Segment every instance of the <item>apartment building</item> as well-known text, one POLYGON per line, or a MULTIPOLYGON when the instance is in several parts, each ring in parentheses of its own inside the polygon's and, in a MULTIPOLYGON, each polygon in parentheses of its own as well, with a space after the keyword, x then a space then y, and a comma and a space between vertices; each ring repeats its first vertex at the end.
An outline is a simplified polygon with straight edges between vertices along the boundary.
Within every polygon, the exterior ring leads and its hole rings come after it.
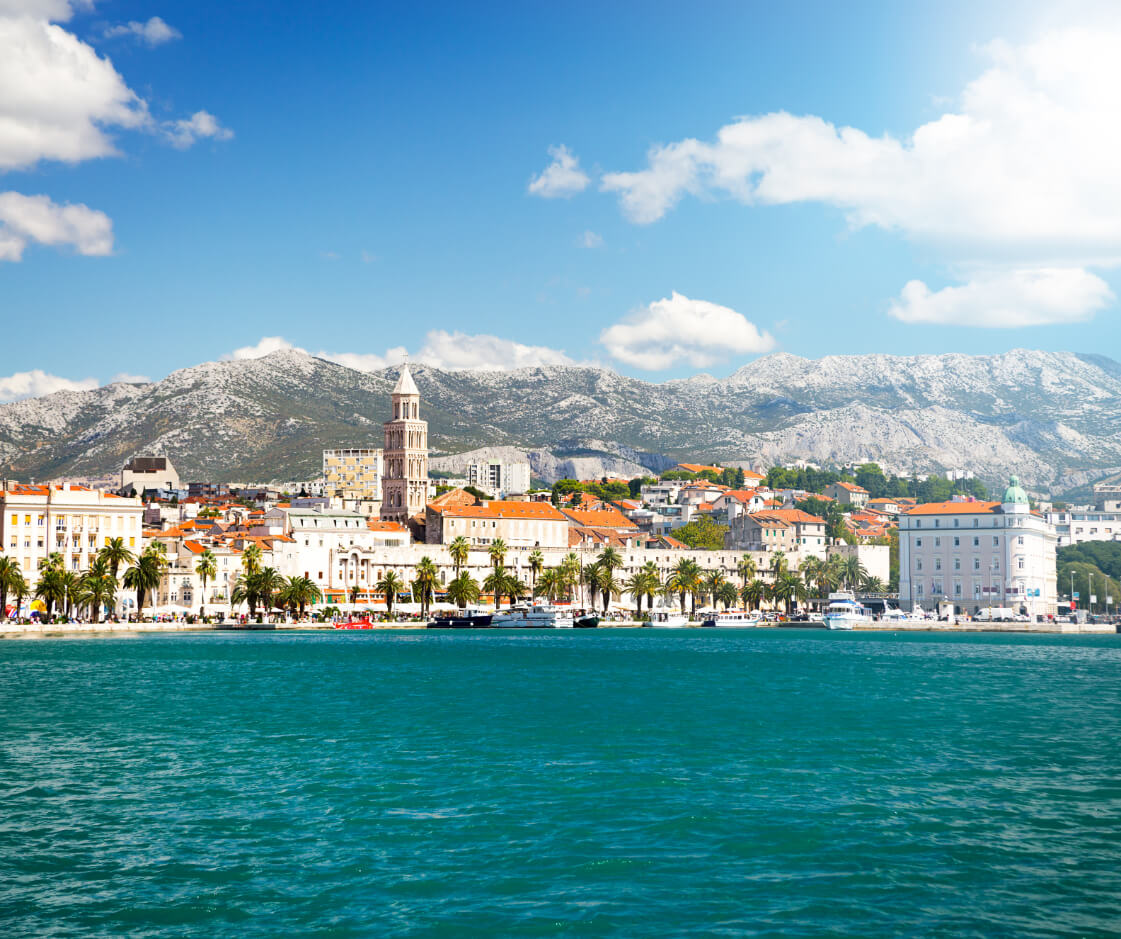
POLYGON ((370 448, 324 449, 322 457, 325 496, 345 500, 380 504, 382 499, 381 489, 384 466, 383 450, 370 448))
POLYGON ((61 553, 67 570, 86 570, 98 552, 110 539, 119 537, 130 550, 136 552, 142 549, 142 526, 143 504, 139 499, 121 496, 75 484, 34 485, 5 481, 0 492, 0 550, 17 563, 29 583, 35 583, 40 562, 53 552, 61 553))
POLYGON ((466 468, 467 484, 493 496, 500 497, 523 494, 529 490, 531 477, 529 464, 525 462, 509 462, 498 460, 488 460, 469 463, 466 468))

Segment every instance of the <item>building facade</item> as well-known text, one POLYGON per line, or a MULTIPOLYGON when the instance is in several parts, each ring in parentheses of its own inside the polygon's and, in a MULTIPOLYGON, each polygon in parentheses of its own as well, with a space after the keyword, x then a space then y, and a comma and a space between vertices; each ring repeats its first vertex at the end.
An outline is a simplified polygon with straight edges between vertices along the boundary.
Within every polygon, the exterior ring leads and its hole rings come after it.
POLYGON ((404 522, 416 515, 424 512, 429 490, 427 422, 420 418, 420 394, 406 363, 391 394, 393 418, 385 424, 384 471, 382 487, 382 504, 380 514, 381 520, 404 522))
POLYGON ((126 463, 121 472, 120 493, 142 495, 147 490, 177 490, 181 488, 179 475, 168 458, 163 456, 144 457, 136 455, 126 463))
POLYGON ((380 509, 382 498, 383 450, 370 448, 324 449, 323 461, 324 492, 326 496, 349 502, 376 503, 380 509))
POLYGON ((1043 516, 1033 513, 1026 495, 1014 476, 1001 502, 956 501, 918 505, 899 519, 900 560, 899 599, 905 609, 916 605, 931 611, 943 603, 952 603, 959 612, 972 613, 987 607, 1009 608, 1030 617, 1054 615, 1057 601, 1056 532, 1043 516))
POLYGON ((68 571, 87 570, 100 549, 113 538, 121 538, 126 547, 137 554, 142 548, 142 525, 143 503, 139 500, 71 484, 51 485, 28 485, 5 482, 0 497, 0 550, 16 562, 31 587, 37 582, 39 565, 51 553, 61 553, 68 571))
POLYGON ((467 484, 496 497, 523 494, 529 490, 531 477, 529 464, 525 462, 507 462, 499 460, 480 460, 468 464, 466 468, 467 484))
POLYGON ((492 501, 477 505, 428 505, 426 513, 426 541, 430 544, 449 544, 458 537, 464 537, 470 545, 487 546, 500 539, 509 547, 567 548, 569 544, 569 519, 549 503, 536 502, 492 501))

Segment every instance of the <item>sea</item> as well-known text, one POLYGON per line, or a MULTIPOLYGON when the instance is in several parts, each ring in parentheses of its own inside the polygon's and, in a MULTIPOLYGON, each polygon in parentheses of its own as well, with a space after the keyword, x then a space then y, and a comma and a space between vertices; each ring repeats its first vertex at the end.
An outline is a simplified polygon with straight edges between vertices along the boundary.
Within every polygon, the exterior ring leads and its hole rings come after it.
POLYGON ((524 632, 384 631, 145 634, 0 641, 0 937, 784 936, 1115 936, 1121 934, 1121 636, 847 633, 801 630, 604 629, 524 632))

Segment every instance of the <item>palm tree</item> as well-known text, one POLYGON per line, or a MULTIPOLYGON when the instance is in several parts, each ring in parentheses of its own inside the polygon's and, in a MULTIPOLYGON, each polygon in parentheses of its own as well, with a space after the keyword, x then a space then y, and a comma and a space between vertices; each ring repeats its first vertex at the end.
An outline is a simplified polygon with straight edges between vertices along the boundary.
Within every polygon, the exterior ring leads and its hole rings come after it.
POLYGON ((595 587, 603 598, 603 611, 606 616, 608 612, 612 598, 618 598, 620 594, 620 584, 615 580, 612 568, 602 560, 593 566, 593 575, 595 587))
POLYGON ((455 577, 447 586, 447 597, 461 609, 463 609, 470 604, 478 602, 480 594, 479 585, 469 573, 463 573, 455 577))
POLYGON ((737 572, 741 579, 741 586, 745 586, 748 582, 755 577, 757 569, 755 560, 748 554, 744 554, 737 563, 737 572))
POLYGON ((785 612, 789 612, 791 601, 805 598, 805 587, 802 578, 794 572, 788 571, 783 571, 775 579, 770 591, 772 598, 777 602, 782 602, 785 612))
POLYGON ((867 576, 867 572, 856 553, 845 557, 841 567, 845 585, 851 590, 856 590, 863 579, 867 576))
POLYGON ((500 608, 501 601, 507 586, 507 578, 506 573, 501 567, 495 566, 485 579, 482 586, 484 591, 492 594, 496 611, 500 608))
POLYGON ((506 544, 502 538, 496 538, 486 549, 494 567, 499 568, 503 567, 505 559, 508 549, 506 544))
POLYGON ((691 558, 682 558, 671 572, 671 579, 675 584, 675 591, 681 594, 682 611, 684 614, 684 602, 686 593, 691 597, 691 616, 695 615, 696 601, 696 595, 702 588, 702 572, 698 563, 691 558))
POLYGON ((46 614, 48 619, 52 616, 56 606, 61 606, 65 601, 65 572, 60 569, 51 568, 45 563, 41 568, 40 576, 35 591, 35 596, 43 601, 47 605, 46 614))
POLYGON ((623 559, 617 550, 613 547, 606 547, 598 559, 600 564, 612 572, 622 567, 624 563, 623 559))
POLYGON ((0 556, 0 619, 6 618, 7 598, 9 591, 13 590, 16 576, 22 577, 22 573, 14 560, 6 556, 0 556))
POLYGON ((262 555, 262 551, 259 544, 254 542, 249 544, 244 548, 242 556, 242 565, 247 575, 253 574, 260 570, 260 564, 262 555))
POLYGON ((383 576, 375 585, 377 590, 382 593, 385 599, 387 615, 391 616, 394 603, 398 594, 404 591, 406 586, 397 573, 388 569, 383 576))
POLYGON ((435 591, 438 581, 438 572, 436 566, 430 557, 424 556, 418 562, 416 566, 416 575, 411 584, 413 599, 419 601, 421 608, 421 615, 426 617, 431 604, 435 597, 435 591))
POLYGON ((777 578, 781 574, 789 570, 789 563, 784 552, 780 550, 775 552, 772 558, 772 575, 777 578))
POLYGON ((723 604, 725 610, 727 610, 738 601, 739 592, 733 583, 725 581, 719 586, 714 599, 723 604))
POLYGON ((216 577, 216 559, 211 549, 207 548, 201 554, 195 568, 195 572, 200 576, 202 583, 202 594, 200 600, 200 615, 205 616, 205 593, 208 581, 216 577))
POLYGON ((92 563, 89 570, 83 578, 82 591, 84 597, 90 608, 92 620, 95 624, 99 622, 102 606, 112 605, 115 599, 117 587, 117 580, 112 574, 108 560, 98 557, 92 563))
POLYGON ((557 600, 564 592, 564 585, 562 576, 559 568, 545 569, 536 582, 533 589, 534 596, 544 596, 550 600, 557 600))
POLYGON ((574 552, 569 552, 562 560, 560 567, 564 591, 568 599, 573 600, 572 591, 577 587, 581 580, 582 566, 578 557, 574 552))
POLYGON ((144 604, 147 595, 152 592, 159 586, 162 572, 166 563, 155 550, 151 551, 146 550, 125 573, 123 583, 126 588, 135 590, 137 595, 137 613, 138 619, 142 616, 144 604))
POLYGON ((117 537, 109 540, 98 552, 98 558, 104 560, 108 563, 110 571, 114 579, 118 579, 118 572, 121 567, 126 568, 134 562, 136 556, 125 546, 123 538, 117 537))
POLYGON ((543 555, 539 549, 535 548, 528 556, 527 561, 532 577, 532 590, 536 595, 536 586, 538 577, 540 574, 544 565, 544 559, 543 555))
POLYGON ((29 586, 21 571, 16 571, 16 575, 12 578, 9 586, 14 598, 14 604, 17 614, 23 600, 29 593, 29 586))
POLYGON ((880 594, 885 592, 885 586, 882 580, 875 576, 869 575, 865 575, 860 584, 860 588, 862 592, 873 594, 880 594))
POLYGON ((448 546, 448 551, 453 563, 455 576, 458 577, 462 568, 466 565, 469 555, 470 546, 467 540, 462 536, 457 536, 448 546))
POLYGON ((324 598, 322 592, 316 583, 308 577, 293 577, 291 587, 293 595, 296 600, 299 614, 302 618, 305 612, 307 605, 319 602, 324 598))
POLYGON ((745 608, 758 609, 766 595, 766 586, 761 579, 755 578, 745 584, 741 590, 741 596, 745 605, 745 608))
POLYGON ((648 568, 652 565, 646 565, 631 576, 624 585, 626 590, 636 602, 636 618, 641 620, 643 598, 647 597, 652 601, 661 585, 656 570, 652 571, 648 568))
POLYGON ((517 600, 531 595, 531 589, 513 573, 506 573, 505 583, 503 589, 503 595, 509 597, 512 603, 517 600))
POLYGON ((714 608, 717 602, 718 596, 721 589, 727 582, 723 572, 718 570, 713 570, 704 578, 702 590, 706 596, 711 598, 714 608))

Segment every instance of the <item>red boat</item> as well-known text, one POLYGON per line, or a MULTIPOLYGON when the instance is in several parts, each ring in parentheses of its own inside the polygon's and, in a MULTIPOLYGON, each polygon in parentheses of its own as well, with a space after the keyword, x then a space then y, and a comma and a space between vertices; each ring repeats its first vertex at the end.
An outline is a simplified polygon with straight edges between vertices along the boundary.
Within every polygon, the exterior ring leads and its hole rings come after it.
POLYGON ((340 629, 374 629, 374 625, 368 616, 360 619, 353 618, 346 621, 335 623, 333 628, 340 629))

